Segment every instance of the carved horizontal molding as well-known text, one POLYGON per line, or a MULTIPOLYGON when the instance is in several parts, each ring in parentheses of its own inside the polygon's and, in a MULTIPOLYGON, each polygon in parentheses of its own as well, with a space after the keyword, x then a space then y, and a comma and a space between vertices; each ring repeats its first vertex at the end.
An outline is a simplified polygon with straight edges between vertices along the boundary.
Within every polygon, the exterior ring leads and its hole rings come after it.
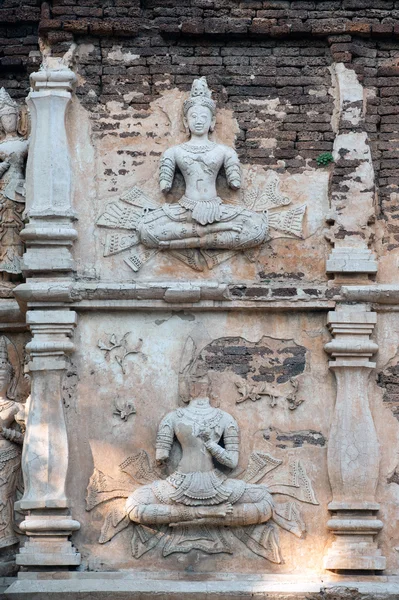
POLYGON ((345 300, 352 302, 363 302, 387 305, 399 305, 399 284, 378 284, 376 285, 352 286, 342 286, 341 293, 345 300))
POLYGON ((268 597, 274 600, 283 594, 301 598, 306 594, 332 593, 339 594, 340 588, 344 594, 348 588, 358 591, 359 600, 383 594, 385 600, 397 600, 398 576, 379 576, 377 580, 360 581, 354 576, 340 581, 335 577, 323 573, 323 577, 285 574, 280 576, 269 572, 263 582, 259 575, 248 574, 244 580, 237 574, 228 574, 218 573, 213 577, 208 576, 206 581, 193 581, 188 574, 182 573, 180 580, 163 577, 156 573, 135 572, 134 576, 124 573, 106 573, 62 572, 62 580, 54 578, 54 573, 31 572, 21 572, 17 580, 7 589, 10 598, 24 593, 51 594, 59 593, 60 587, 64 593, 70 593, 72 597, 79 593, 92 594, 99 599, 104 600, 118 590, 118 595, 122 598, 130 599, 145 596, 149 597, 164 594, 171 600, 190 600, 194 597, 202 600, 206 598, 222 600, 228 600, 237 595, 244 600, 252 600, 255 594, 260 597, 268 597))
POLYGON ((317 310, 322 311, 327 311, 334 307, 334 303, 306 302, 297 303, 280 301, 268 302, 244 302, 240 301, 219 303, 214 301, 203 301, 196 303, 178 303, 168 304, 161 300, 139 301, 130 300, 128 301, 115 301, 111 303, 98 301, 83 301, 74 306, 75 310, 135 310, 158 310, 177 311, 186 310, 205 311, 209 310, 216 311, 250 310, 269 311, 295 311, 306 310, 313 311, 317 310))
POLYGON ((19 285, 14 292, 22 308, 72 307, 76 310, 165 310, 191 308, 198 310, 234 310, 238 308, 245 310, 317 310, 328 311, 334 308, 340 294, 326 286, 298 287, 287 287, 256 284, 251 285, 241 284, 220 284, 216 282, 169 282, 127 283, 121 284, 104 282, 100 283, 74 282, 69 281, 59 282, 31 282, 19 285))
POLYGON ((27 327, 25 320, 25 315, 21 310, 16 300, 0 300, 0 331, 25 331, 27 327))

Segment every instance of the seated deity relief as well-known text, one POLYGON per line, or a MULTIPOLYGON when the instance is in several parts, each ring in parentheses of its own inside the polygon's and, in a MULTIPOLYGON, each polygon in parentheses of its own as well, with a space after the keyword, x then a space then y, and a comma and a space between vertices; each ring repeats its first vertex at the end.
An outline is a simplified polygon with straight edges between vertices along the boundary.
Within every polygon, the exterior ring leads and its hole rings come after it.
POLYGON ((181 552, 186 553, 194 549, 209 553, 234 552, 233 536, 241 541, 254 553, 276 563, 281 562, 278 531, 279 527, 299 537, 303 536, 305 527, 297 502, 279 502, 273 497, 278 494, 311 504, 318 504, 309 479, 300 461, 291 462, 285 475, 273 474, 284 462, 264 452, 252 452, 246 471, 238 471, 239 451, 239 424, 229 413, 211 405, 209 375, 202 361, 194 360, 183 374, 183 396, 187 404, 169 413, 162 419, 157 433, 155 463, 153 464, 144 449, 124 460, 119 469, 129 477, 118 481, 95 469, 88 486, 87 511, 103 504, 106 515, 99 542, 104 543, 129 526, 133 526, 132 553, 136 559, 160 544, 163 556, 181 552), (181 448, 181 458, 176 468, 167 474, 167 467, 172 448, 177 443, 181 448))
POLYGON ((105 244, 104 256, 111 255, 134 247, 125 261, 135 272, 150 258, 159 252, 166 251, 192 268, 201 271, 206 267, 210 269, 231 257, 238 251, 243 251, 250 260, 254 259, 253 251, 270 239, 269 232, 272 227, 288 236, 302 237, 302 222, 306 206, 302 206, 286 211, 269 211, 291 203, 289 199, 280 194, 278 176, 272 172, 264 190, 245 190, 242 203, 228 204, 217 195, 216 182, 219 173, 223 168, 229 188, 236 191, 241 188, 242 182, 240 162, 234 149, 209 139, 209 135, 214 129, 216 117, 216 105, 212 98, 205 77, 193 81, 190 97, 183 104, 184 124, 190 132, 189 140, 166 150, 160 161, 159 182, 161 191, 166 195, 172 188, 176 170, 182 174, 185 182, 185 193, 177 203, 165 203, 161 205, 150 198, 137 186, 109 205, 97 221, 97 225, 113 229, 131 230, 131 234, 113 233, 108 235, 105 244))

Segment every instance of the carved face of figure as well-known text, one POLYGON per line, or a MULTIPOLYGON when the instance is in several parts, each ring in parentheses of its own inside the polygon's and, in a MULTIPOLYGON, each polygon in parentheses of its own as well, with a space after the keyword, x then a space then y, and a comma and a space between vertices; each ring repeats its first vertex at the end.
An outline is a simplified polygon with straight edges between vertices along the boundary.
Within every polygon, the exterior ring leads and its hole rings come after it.
POLYGON ((12 133, 16 132, 17 128, 18 116, 16 113, 10 113, 8 114, 4 114, 0 116, 0 120, 1 128, 5 131, 6 135, 8 133, 12 133))
POLYGON ((208 373, 207 368, 202 361, 198 361, 194 366, 190 376, 188 378, 188 401, 197 398, 202 398, 209 397, 210 391, 210 379, 208 373))
POLYGON ((209 396, 209 391, 210 383, 208 378, 202 378, 200 379, 192 379, 189 383, 189 399, 191 400, 197 398, 204 398, 209 396))
POLYGON ((213 130, 214 122, 215 120, 209 108, 205 106, 195 105, 189 109, 185 118, 185 124, 189 129, 192 135, 197 136, 201 136, 207 133, 211 130, 213 130))

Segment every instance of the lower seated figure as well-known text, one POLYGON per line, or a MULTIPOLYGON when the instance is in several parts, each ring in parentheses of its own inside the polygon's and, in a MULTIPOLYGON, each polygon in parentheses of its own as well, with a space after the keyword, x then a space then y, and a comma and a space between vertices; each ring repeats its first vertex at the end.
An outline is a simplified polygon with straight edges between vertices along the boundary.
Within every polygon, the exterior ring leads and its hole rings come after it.
POLYGON ((175 473, 166 480, 159 480, 138 489, 129 496, 126 503, 126 509, 130 519, 134 522, 144 525, 168 525, 172 527, 189 525, 194 526, 208 525, 213 526, 239 527, 266 522, 272 518, 274 505, 272 498, 265 485, 252 485, 240 480, 230 479, 225 479, 223 475, 215 470, 209 473, 191 473, 187 474, 175 473), (204 479, 208 479, 212 486, 207 489, 204 485, 204 479), (176 489, 176 480, 182 482, 176 489))
POLYGON ((156 535, 156 531, 162 531, 167 537, 162 555, 166 556, 174 552, 188 552, 194 549, 201 550, 208 553, 233 552, 228 541, 223 533, 224 528, 231 528, 239 538, 241 532, 248 531, 250 525, 256 527, 268 527, 267 522, 272 518, 274 506, 272 498, 266 486, 249 484, 241 480, 229 479, 216 470, 206 473, 190 473, 184 474, 177 471, 165 480, 159 480, 139 488, 129 496, 126 502, 126 511, 130 519, 141 528, 142 538, 148 535, 149 528, 156 535))

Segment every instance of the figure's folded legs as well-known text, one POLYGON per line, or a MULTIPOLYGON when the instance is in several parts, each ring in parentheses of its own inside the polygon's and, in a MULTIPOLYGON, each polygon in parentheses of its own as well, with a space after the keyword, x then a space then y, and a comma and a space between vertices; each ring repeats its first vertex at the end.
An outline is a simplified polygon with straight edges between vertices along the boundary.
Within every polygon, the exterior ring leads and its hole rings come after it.
POLYGON ((207 515, 205 509, 210 509, 213 507, 206 507, 199 509, 203 512, 203 516, 199 517, 195 520, 187 521, 183 519, 170 525, 173 527, 183 525, 188 525, 192 526, 199 525, 219 526, 230 527, 241 527, 251 525, 264 523, 270 520, 273 515, 273 507, 269 502, 264 501, 257 503, 238 503, 234 505, 228 504, 219 505, 220 508, 229 507, 225 514, 212 514, 213 510, 207 515))
POLYGON ((217 250, 248 249, 259 245, 266 239, 268 231, 268 221, 266 215, 244 209, 240 212, 228 205, 223 205, 223 220, 203 225, 192 218, 192 213, 188 209, 184 214, 176 213, 176 219, 174 216, 173 205, 167 205, 168 209, 158 209, 149 215, 144 217, 138 226, 138 234, 143 245, 150 248, 178 250, 191 249, 212 249, 217 250))
MULTIPOLYGON (((167 242, 160 242, 160 248, 174 250, 178 249, 197 248, 217 248, 221 247, 221 242, 219 236, 216 234, 208 234, 202 237, 192 237, 184 239, 178 240, 174 240, 167 242)), ((232 238, 230 235, 229 240, 229 246, 232 242, 232 238)))
POLYGON ((149 486, 144 486, 129 496, 126 502, 126 511, 130 519, 134 522, 144 525, 159 525, 166 524, 170 525, 186 523, 195 524, 201 524, 210 520, 218 520, 220 523, 228 514, 232 512, 232 507, 229 503, 212 506, 186 506, 182 504, 168 505, 157 503, 155 498, 149 486))
POLYGON ((171 526, 187 525, 238 526, 243 526, 267 522, 273 515, 273 502, 266 486, 248 486, 241 499, 235 504, 226 503, 210 506, 188 506, 181 504, 163 504, 159 503, 149 485, 140 488, 130 495, 126 502, 126 510, 130 519, 134 522, 146 525, 156 525, 167 524, 171 526))

